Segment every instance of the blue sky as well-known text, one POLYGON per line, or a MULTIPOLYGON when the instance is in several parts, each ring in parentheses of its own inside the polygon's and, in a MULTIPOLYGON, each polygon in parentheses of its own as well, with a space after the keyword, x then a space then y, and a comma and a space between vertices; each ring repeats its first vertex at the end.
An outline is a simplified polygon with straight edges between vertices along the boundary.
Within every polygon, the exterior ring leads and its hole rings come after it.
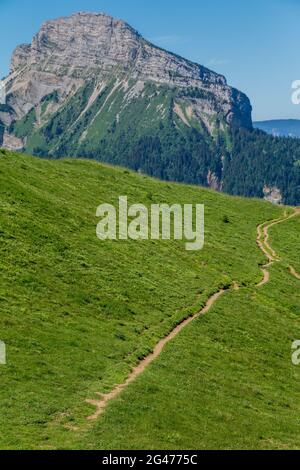
POLYGON ((300 0, 150 0, 53 0, 45 2, 34 0, 0 0, 0 17, 1 21, 0 36, 1 49, 0 64, 0 77, 7 75, 11 53, 17 44, 31 41, 33 34, 37 32, 42 22, 48 19, 70 14, 79 11, 101 11, 126 20, 148 39, 163 47, 211 68, 225 75, 229 83, 245 92, 251 99, 254 110, 253 119, 292 118, 300 119, 300 107, 291 103, 291 85, 294 80, 300 80, 300 60, 297 47, 300 43, 300 0))

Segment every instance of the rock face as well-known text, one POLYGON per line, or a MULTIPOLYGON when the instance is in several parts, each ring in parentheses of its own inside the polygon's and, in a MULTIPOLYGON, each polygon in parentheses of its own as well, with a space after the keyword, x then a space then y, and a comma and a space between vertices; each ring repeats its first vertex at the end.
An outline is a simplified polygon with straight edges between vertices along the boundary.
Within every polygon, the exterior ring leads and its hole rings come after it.
POLYGON ((223 114, 227 123, 252 128, 250 101, 244 94, 228 86, 224 77, 196 64, 158 48, 142 38, 140 34, 124 22, 103 14, 79 13, 68 17, 46 22, 35 37, 30 45, 21 45, 14 51, 11 64, 11 73, 15 75, 8 88, 8 103, 14 111, 16 118, 20 119, 41 102, 43 98, 55 91, 59 92, 59 98, 61 103, 80 88, 88 80, 96 77, 102 81, 116 75, 128 76, 132 80, 144 82, 149 81, 171 87, 194 88, 214 97, 214 104, 203 106, 203 100, 193 104, 196 113, 201 113, 204 107, 211 114, 223 114))
POLYGON ((210 169, 207 176, 207 180, 208 186, 216 191, 221 191, 222 189, 222 185, 217 177, 210 169))
POLYGON ((281 192, 279 188, 275 187, 271 187, 265 186, 263 190, 264 194, 264 199, 272 203, 272 204, 279 205, 283 203, 283 197, 281 192))

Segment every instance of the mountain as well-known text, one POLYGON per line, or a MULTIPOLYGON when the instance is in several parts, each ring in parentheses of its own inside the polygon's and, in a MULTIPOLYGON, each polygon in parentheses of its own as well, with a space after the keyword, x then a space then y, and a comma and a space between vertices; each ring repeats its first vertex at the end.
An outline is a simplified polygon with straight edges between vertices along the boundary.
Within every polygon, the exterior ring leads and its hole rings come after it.
POLYGON ((277 141, 252 127, 250 100, 242 93, 229 86, 223 76, 157 47, 146 40, 126 23, 103 14, 79 13, 68 17, 46 22, 31 43, 17 47, 12 56, 10 75, 6 78, 6 102, 0 106, 0 145, 8 149, 23 150, 42 157, 82 156, 124 166, 162 179, 203 185, 235 195, 266 197, 275 203, 300 204, 300 145, 286 141, 277 141))
POLYGON ((171 113, 178 127, 195 127, 192 121, 208 135, 219 132, 224 133, 230 124, 251 127, 251 106, 246 96, 228 86, 224 77, 209 70, 156 47, 143 39, 137 32, 124 22, 102 14, 79 13, 67 18, 63 18, 45 23, 30 45, 23 45, 16 48, 12 57, 11 75, 8 79, 7 104, 12 110, 1 114, 3 122, 8 126, 17 121, 4 136, 4 147, 23 148, 38 154, 59 155, 70 154, 100 156, 103 150, 103 140, 110 140, 109 136, 118 127, 129 135, 143 135, 151 130, 154 135, 161 123, 168 123, 171 113))
POLYGON ((122 169, 80 159, 46 160, 0 150, 0 244, 1 258, 0 281, 0 339, 7 344, 7 366, 0 365, 0 393, 1 449, 182 449, 238 448, 243 449, 291 449, 298 446, 300 430, 293 425, 299 405, 300 368, 291 365, 291 344, 300 334, 299 312, 300 308, 299 281, 289 274, 287 267, 291 265, 300 273, 299 248, 299 217, 273 227, 268 241, 282 259, 270 269, 271 281, 259 290, 256 286, 262 279, 261 267, 267 260, 256 244, 257 225, 283 216, 289 208, 272 206, 264 201, 232 197, 203 188, 160 181, 122 169), (150 209, 151 204, 204 204, 206 209, 206 237, 204 249, 199 252, 186 252, 184 241, 100 241, 96 236, 96 207, 103 202, 116 205, 120 194, 127 194, 129 203, 141 203, 150 209), (133 367, 153 350, 159 341, 185 319, 201 309, 210 297, 222 288, 227 291, 206 315, 195 320, 170 342, 156 361, 115 400, 111 401, 104 415, 94 422, 85 420, 96 410, 86 400, 99 400, 102 393, 108 393, 125 380, 133 367), (230 287, 241 285, 239 292, 230 287))
POLYGON ((278 120, 258 121, 253 123, 253 126, 258 129, 262 130, 271 135, 279 137, 285 137, 300 138, 300 120, 292 119, 288 120, 278 120))

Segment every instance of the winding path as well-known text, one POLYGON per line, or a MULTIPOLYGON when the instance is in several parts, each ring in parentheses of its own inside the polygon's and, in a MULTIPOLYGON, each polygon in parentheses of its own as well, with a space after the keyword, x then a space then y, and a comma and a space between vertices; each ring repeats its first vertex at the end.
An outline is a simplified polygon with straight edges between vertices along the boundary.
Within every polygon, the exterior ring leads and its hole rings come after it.
MULTIPOLYGON (((86 419, 93 421, 98 419, 104 411, 108 403, 120 395, 124 389, 138 377, 155 359, 159 357, 165 346, 172 340, 188 325, 196 319, 207 313, 215 303, 227 290, 223 288, 211 296, 204 307, 197 313, 183 321, 177 326, 164 338, 157 344, 153 352, 141 361, 132 371, 124 383, 116 385, 110 393, 106 394, 97 393, 99 399, 86 400, 87 403, 96 407, 95 413, 86 419)), ((263 279, 256 287, 260 287, 268 283, 270 279, 269 269, 279 258, 277 254, 272 248, 269 243, 269 229, 276 225, 284 222, 300 214, 300 208, 296 208, 291 215, 286 214, 283 218, 264 223, 258 226, 257 231, 257 244, 268 260, 268 263, 262 267, 263 279)), ((291 265, 289 269, 291 274, 300 280, 300 276, 291 265)), ((239 290, 240 286, 235 282, 231 289, 235 290, 239 290)))
POLYGON ((109 393, 105 395, 103 394, 98 394, 101 400, 87 400, 88 403, 96 407, 96 412, 87 419, 89 420, 96 420, 102 413, 106 407, 107 403, 118 396, 122 391, 140 375, 143 373, 147 366, 151 364, 161 353, 166 344, 170 342, 174 338, 190 323, 200 316, 206 314, 217 300, 225 293, 225 289, 221 289, 209 298, 204 308, 199 312, 180 323, 172 332, 158 343, 152 353, 140 362, 138 366, 134 368, 124 383, 118 385, 109 393))
POLYGON ((297 279, 300 280, 300 274, 298 274, 294 268, 295 267, 290 266, 289 269, 290 273, 297 279))
MULTIPOLYGON (((257 231, 257 243, 262 252, 264 253, 269 262, 262 267, 263 279, 256 287, 260 287, 268 283, 270 279, 269 269, 276 261, 280 261, 279 257, 269 243, 269 229, 276 225, 280 224, 300 215, 300 208, 295 208, 293 213, 288 216, 286 211, 284 218, 277 219, 270 222, 259 225, 257 231)), ((290 273, 300 281, 300 276, 291 265, 289 268, 290 273)))

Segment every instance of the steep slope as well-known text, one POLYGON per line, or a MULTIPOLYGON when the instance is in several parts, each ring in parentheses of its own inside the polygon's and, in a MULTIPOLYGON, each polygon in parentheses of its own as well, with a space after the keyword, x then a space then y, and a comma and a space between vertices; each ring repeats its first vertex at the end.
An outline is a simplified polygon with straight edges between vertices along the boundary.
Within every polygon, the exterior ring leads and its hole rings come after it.
POLYGON ((157 47, 147 41, 136 31, 124 22, 103 14, 79 13, 71 16, 46 22, 30 44, 18 46, 12 56, 11 73, 4 82, 6 95, 5 103, 0 106, 0 145, 8 149, 24 150, 39 156, 59 157, 68 155, 86 157, 121 165, 164 179, 203 185, 234 194, 264 197, 264 188, 272 188, 280 194, 279 201, 295 204, 300 201, 300 145, 296 146, 287 141, 281 144, 266 135, 264 140, 253 131, 252 126, 250 101, 244 94, 228 85, 224 77, 199 65, 157 47), (236 156, 235 150, 239 145, 238 131, 242 132, 244 154, 236 156))
MULTIPOLYGON (((35 106, 39 105, 44 98, 54 92, 58 92, 61 103, 93 77, 97 82, 89 94, 88 108, 106 87, 113 77, 119 88, 128 90, 128 78, 134 79, 128 98, 133 94, 142 95, 144 83, 150 80, 157 84, 186 89, 195 88, 202 91, 204 100, 206 92, 212 94, 218 101, 215 107, 207 103, 207 112, 211 114, 222 113, 229 123, 233 121, 251 127, 251 108, 248 99, 241 93, 227 86, 225 78, 205 68, 158 48, 146 41, 126 23, 103 14, 94 14, 80 13, 69 17, 47 22, 33 39, 32 44, 17 47, 13 55, 11 67, 12 77, 11 87, 7 90, 10 95, 8 101, 19 120, 35 106)), ((199 104, 201 112, 205 111, 201 100, 199 104)), ((198 104, 196 100, 195 111, 198 104)))
POLYGON ((0 366, 1 389, 0 448, 101 448, 130 447, 189 448, 229 445, 228 438, 235 429, 233 445, 250 447, 259 444, 273 446, 272 434, 264 415, 271 413, 279 427, 274 446, 294 447, 298 442, 298 432, 293 420, 299 406, 298 393, 299 373, 297 367, 291 374, 289 353, 291 341, 300 334, 297 318, 298 298, 296 280, 285 269, 272 276, 276 284, 264 287, 258 292, 253 290, 262 277, 259 267, 266 261, 256 244, 257 224, 282 217, 285 210, 261 201, 235 198, 205 189, 157 181, 128 171, 82 160, 51 161, 0 151, 0 338, 7 345, 7 366, 0 366), (148 207, 154 203, 205 203, 206 238, 204 251, 187 253, 181 241, 100 242, 95 235, 97 206, 104 202, 115 204, 120 194, 128 196, 130 203, 143 203, 148 207), (99 422, 91 423, 85 419, 95 410, 85 403, 98 392, 109 393, 116 383, 123 383, 133 367, 154 348, 157 343, 185 318, 200 310, 212 294, 236 283, 244 287, 240 292, 227 292, 207 317, 196 321, 184 330, 167 348, 164 354, 115 402, 111 404, 99 422), (238 441, 237 435, 241 429, 246 441, 238 441))
POLYGON ((253 124, 255 128, 260 129, 274 136, 279 137, 285 137, 300 138, 300 120, 294 119, 289 119, 285 120, 278 120, 258 121, 253 124))

